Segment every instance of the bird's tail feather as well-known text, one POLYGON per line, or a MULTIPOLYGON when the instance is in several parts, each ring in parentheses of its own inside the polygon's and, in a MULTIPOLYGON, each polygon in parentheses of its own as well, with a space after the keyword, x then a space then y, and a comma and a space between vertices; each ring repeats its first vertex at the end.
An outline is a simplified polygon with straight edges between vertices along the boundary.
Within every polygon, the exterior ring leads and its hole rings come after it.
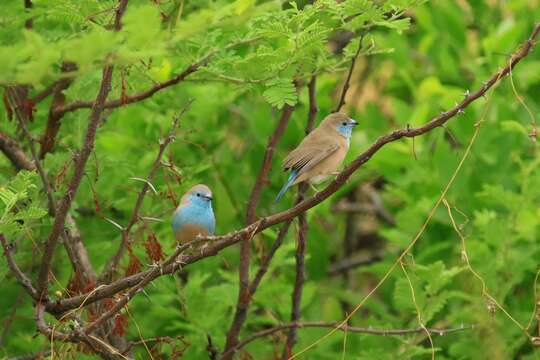
POLYGON ((291 172, 287 181, 282 188, 278 194, 274 201, 274 204, 278 202, 282 197, 288 189, 293 183, 297 177, 298 173, 297 170, 293 169, 291 172))

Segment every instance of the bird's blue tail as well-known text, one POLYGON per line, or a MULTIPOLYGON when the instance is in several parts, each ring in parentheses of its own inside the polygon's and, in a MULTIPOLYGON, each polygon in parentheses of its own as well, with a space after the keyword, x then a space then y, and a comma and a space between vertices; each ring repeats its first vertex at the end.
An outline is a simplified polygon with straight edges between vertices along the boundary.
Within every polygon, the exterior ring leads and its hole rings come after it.
POLYGON ((291 172, 287 181, 282 188, 278 194, 274 201, 274 204, 278 202, 282 197, 295 180, 297 176, 298 172, 294 168, 291 172))

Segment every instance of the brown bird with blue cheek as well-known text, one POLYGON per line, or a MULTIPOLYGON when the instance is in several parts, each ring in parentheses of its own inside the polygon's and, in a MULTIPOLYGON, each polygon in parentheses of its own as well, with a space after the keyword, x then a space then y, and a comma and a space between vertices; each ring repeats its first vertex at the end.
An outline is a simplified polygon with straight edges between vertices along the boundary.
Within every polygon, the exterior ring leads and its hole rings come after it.
POLYGON ((291 170, 289 178, 277 196, 274 202, 278 202, 290 186, 306 181, 312 184, 320 183, 336 172, 345 157, 348 150, 353 127, 359 123, 343 113, 339 112, 330 114, 322 121, 318 127, 305 137, 298 147, 293 150, 285 159, 283 163, 284 171, 291 170))

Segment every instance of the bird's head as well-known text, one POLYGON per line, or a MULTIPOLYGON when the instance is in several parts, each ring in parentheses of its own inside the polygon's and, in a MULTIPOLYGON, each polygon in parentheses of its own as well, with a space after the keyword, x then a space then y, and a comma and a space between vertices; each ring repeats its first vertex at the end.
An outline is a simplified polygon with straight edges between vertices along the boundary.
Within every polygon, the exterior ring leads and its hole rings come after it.
POLYGON ((337 112, 329 115, 324 119, 321 125, 327 126, 336 131, 341 135, 347 138, 350 138, 354 126, 358 125, 358 122, 349 117, 347 114, 341 112, 337 112))
POLYGON ((183 197, 181 202, 184 204, 191 204, 196 206, 207 207, 211 207, 212 197, 212 193, 209 187, 203 184, 199 184, 192 187, 183 197))

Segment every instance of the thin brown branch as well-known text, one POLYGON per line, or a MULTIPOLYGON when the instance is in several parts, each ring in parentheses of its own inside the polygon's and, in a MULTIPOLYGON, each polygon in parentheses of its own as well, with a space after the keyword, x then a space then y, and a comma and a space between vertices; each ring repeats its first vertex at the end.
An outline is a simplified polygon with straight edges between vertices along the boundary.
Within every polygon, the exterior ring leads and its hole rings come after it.
POLYGON ((345 99, 347 94, 347 92, 350 86, 350 82, 355 65, 362 48, 362 44, 363 36, 360 36, 359 41, 358 48, 354 56, 352 57, 350 66, 347 75, 346 79, 343 86, 338 104, 335 109, 334 112, 339 112, 345 103, 345 99))
MULTIPOLYGON (((296 264, 295 270, 296 270, 295 280, 291 302, 291 322, 295 323, 299 321, 301 316, 301 303, 303 286, 305 279, 305 255, 307 243, 308 229, 308 223, 305 211, 298 216, 299 223, 297 244, 295 256, 296 264)), ((308 87, 309 107, 308 118, 305 131, 307 136, 312 130, 317 113, 316 84, 316 76, 312 76, 311 80, 308 87)), ((283 351, 282 355, 282 359, 286 359, 292 354, 292 350, 297 341, 297 335, 296 328, 292 327, 289 331, 283 351)), ((302 183, 299 187, 297 202, 301 202, 304 198, 308 185, 302 183)))
MULTIPOLYGON (((240 252, 239 277, 239 291, 235 314, 227 335, 227 340, 225 346, 225 350, 234 346, 238 341, 238 335, 247 315, 247 311, 252 295, 250 292, 249 275, 249 271, 251 248, 251 236, 245 236, 241 243, 240 252)), ((260 171, 253 187, 247 207, 246 220, 246 225, 253 223, 256 217, 256 210, 261 191, 266 182, 269 174, 276 145, 283 134, 288 124, 294 108, 286 104, 283 109, 278 123, 274 131, 268 140, 260 171)))
POLYGON ((44 316, 45 308, 42 303, 38 302, 36 305, 36 322, 38 330, 47 337, 51 341, 55 340, 74 343, 84 343, 98 355, 103 359, 112 360, 116 360, 120 359, 129 360, 126 356, 122 355, 118 350, 97 337, 92 335, 87 335, 82 332, 80 328, 80 320, 74 320, 74 330, 69 333, 62 332, 48 325, 45 320, 44 316))
POLYGON ((346 258, 336 263, 330 265, 328 269, 328 276, 334 276, 347 273, 351 270, 360 267, 372 264, 381 260, 383 255, 383 252, 377 252, 367 255, 361 255, 349 258, 346 258))
POLYGON ((98 283, 109 282, 116 271, 119 263, 123 256, 130 241, 130 232, 139 219, 139 213, 145 197, 149 189, 155 175, 160 166, 162 157, 168 145, 175 139, 175 135, 181 118, 190 107, 193 101, 191 98, 180 112, 174 116, 171 128, 166 137, 159 141, 159 148, 158 153, 139 193, 129 221, 127 225, 122 231, 122 240, 118 249, 112 258, 107 263, 101 276, 98 283))
MULTIPOLYGON (((107 63, 103 70, 101 84, 90 114, 84 144, 81 150, 75 155, 74 164, 74 172, 67 190, 58 207, 56 215, 51 232, 46 242, 41 264, 37 285, 39 294, 42 299, 46 299, 47 295, 48 281, 50 266, 59 237, 64 227, 65 220, 73 199, 80 184, 88 158, 93 150, 96 133, 104 107, 106 99, 110 91, 113 71, 113 65, 107 63)), ((116 12, 115 25, 115 30, 119 31, 121 24, 120 22, 127 6, 127 0, 121 0, 118 8, 116 12)))
POLYGON ((268 175, 271 168, 274 152, 277 144, 283 135, 291 117, 294 108, 286 104, 283 108, 279 121, 274 131, 268 140, 263 159, 261 168, 251 192, 247 208, 246 217, 246 225, 253 223, 256 219, 256 210, 262 189, 266 184, 268 180, 268 175))
MULTIPOLYGON (((73 81, 73 77, 63 77, 54 84, 52 102, 49 110, 47 124, 44 134, 41 138, 40 159, 43 159, 48 152, 51 152, 55 145, 56 137, 60 129, 61 121, 63 114, 56 111, 56 109, 61 108, 65 102, 65 96, 62 92, 69 87, 73 81)), ((61 66, 61 72, 64 73, 75 71, 77 67, 73 62, 64 62, 61 66)))
POLYGON ((39 299, 37 291, 32 284, 31 280, 26 276, 18 266, 13 258, 11 251, 11 245, 7 241, 3 234, 0 234, 0 242, 2 246, 7 263, 10 270, 13 274, 19 283, 23 286, 30 296, 34 299, 39 299))
MULTIPOLYGON (((415 137, 426 133, 440 126, 462 112, 473 102, 485 94, 490 89, 518 63, 527 56, 534 45, 540 31, 540 22, 534 28, 528 40, 519 47, 505 67, 497 72, 475 92, 467 95, 464 100, 449 110, 441 113, 422 126, 415 128, 406 128, 393 131, 380 137, 354 160, 328 185, 321 191, 306 199, 287 210, 259 219, 254 223, 239 230, 220 236, 210 236, 206 237, 212 244, 186 256, 183 260, 186 265, 199 261, 207 257, 216 255, 222 250, 238 242, 245 236, 258 233, 269 227, 293 218, 322 202, 342 187, 353 173, 363 165, 385 145, 405 137, 415 137)), ((113 295, 140 282, 149 273, 145 271, 119 280, 104 286, 90 294, 86 294, 47 304, 47 310, 56 313, 65 311, 79 306, 83 303, 88 304, 113 295)), ((174 263, 162 269, 164 274, 170 274, 179 269, 174 263)))
POLYGON ((175 251, 166 259, 162 263, 153 265, 152 269, 148 271, 146 276, 137 284, 130 289, 120 300, 115 303, 113 307, 104 313, 97 319, 93 322, 87 325, 83 330, 83 332, 89 334, 117 313, 138 293, 151 281, 161 274, 163 268, 175 262, 178 266, 182 266, 182 261, 179 257, 183 251, 202 241, 200 240, 196 240, 177 247, 175 251))
POLYGON ((29 354, 8 358, 7 360, 38 360, 45 359, 51 354, 51 350, 45 350, 43 351, 37 352, 29 354))
POLYGON ((294 323, 284 324, 260 331, 250 336, 238 343, 236 347, 230 351, 236 351, 257 339, 288 329, 294 328, 298 329, 307 328, 336 328, 341 331, 349 333, 359 333, 383 336, 402 336, 412 334, 429 332, 430 333, 440 335, 444 335, 474 329, 476 325, 470 325, 451 328, 427 328, 423 327, 408 329, 381 329, 369 327, 368 328, 360 327, 356 327, 345 325, 339 327, 340 323, 338 322, 298 322, 294 323))
MULTIPOLYGON (((208 63, 212 57, 218 53, 218 50, 213 50, 200 59, 189 65, 182 71, 164 82, 158 83, 146 90, 136 94, 126 96, 106 102, 104 106, 106 109, 117 108, 125 105, 142 101, 152 96, 156 93, 179 83, 208 63)), ((91 108, 94 101, 89 101, 77 100, 62 107, 55 110, 58 114, 58 116, 83 108, 91 108)), ((257 38, 251 38, 238 41, 225 46, 224 50, 228 50, 243 45, 249 44, 259 39, 257 38)))

